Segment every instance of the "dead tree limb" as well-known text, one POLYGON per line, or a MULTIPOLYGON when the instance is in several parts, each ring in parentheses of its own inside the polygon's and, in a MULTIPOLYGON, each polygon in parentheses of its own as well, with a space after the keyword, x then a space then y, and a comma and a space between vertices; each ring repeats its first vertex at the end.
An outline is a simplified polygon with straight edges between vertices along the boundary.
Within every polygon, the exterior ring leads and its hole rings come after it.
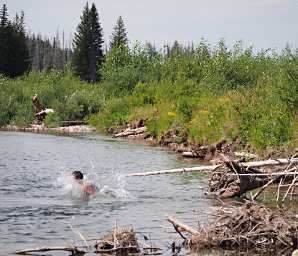
MULTIPOLYGON (((179 173, 200 172, 212 172, 222 165, 210 165, 208 166, 190 167, 173 169, 156 171, 148 172, 140 172, 127 174, 126 176, 132 177, 135 176, 149 176, 153 175, 172 174, 179 173)), ((281 159, 271 160, 257 161, 242 163, 238 163, 238 165, 247 169, 260 167, 271 166, 283 165, 292 163, 293 164, 297 164, 298 162, 298 158, 294 158, 290 159, 281 159)))
POLYGON ((199 233, 199 232, 185 224, 181 222, 175 218, 171 216, 167 216, 167 219, 171 224, 192 235, 198 235, 199 233))

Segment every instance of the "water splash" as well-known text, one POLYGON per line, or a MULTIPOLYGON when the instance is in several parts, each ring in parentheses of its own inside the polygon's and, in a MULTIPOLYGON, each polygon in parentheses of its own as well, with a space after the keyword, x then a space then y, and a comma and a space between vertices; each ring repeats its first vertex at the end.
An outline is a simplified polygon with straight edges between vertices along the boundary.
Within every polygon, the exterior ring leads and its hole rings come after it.
MULTIPOLYGON (((92 171, 84 175, 84 181, 89 183, 96 188, 97 191, 95 195, 92 195, 92 197, 96 197, 115 198, 123 199, 129 197, 129 192, 125 189, 126 183, 125 177, 122 175, 115 175, 103 176, 105 175, 100 176, 93 171, 92 171)), ((80 184, 79 184, 72 178, 71 172, 67 172, 63 171, 58 177, 55 185, 58 189, 60 195, 61 194, 64 196, 70 196, 75 198, 79 198, 86 197, 86 193, 83 192, 80 184)))

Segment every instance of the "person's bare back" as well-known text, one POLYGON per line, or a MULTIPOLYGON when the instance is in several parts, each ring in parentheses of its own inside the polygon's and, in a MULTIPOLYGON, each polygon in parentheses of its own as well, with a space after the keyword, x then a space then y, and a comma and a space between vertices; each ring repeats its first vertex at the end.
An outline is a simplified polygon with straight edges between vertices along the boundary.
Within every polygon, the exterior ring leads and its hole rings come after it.
POLYGON ((79 171, 74 171, 72 174, 72 175, 77 183, 81 185, 81 187, 82 191, 88 195, 92 195, 96 193, 96 187, 92 184, 84 179, 84 178, 83 174, 79 171))

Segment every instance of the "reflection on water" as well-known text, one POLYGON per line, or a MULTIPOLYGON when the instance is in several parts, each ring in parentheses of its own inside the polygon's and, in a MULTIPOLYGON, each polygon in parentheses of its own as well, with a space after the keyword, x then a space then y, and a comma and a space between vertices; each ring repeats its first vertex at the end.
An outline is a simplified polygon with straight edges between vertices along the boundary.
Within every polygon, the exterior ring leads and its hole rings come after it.
MULTIPOLYGON (((92 135, 68 137, 39 134, 21 133, 10 133, 0 132, 0 228, 1 238, 0 243, 3 254, 30 247, 66 245, 74 243, 83 244, 69 226, 74 225, 88 239, 97 238, 109 231, 113 228, 115 220, 121 226, 128 226, 147 235, 157 246, 167 249, 171 241, 179 237, 165 219, 165 214, 171 214, 186 223, 196 227, 198 218, 201 224, 208 221, 208 210, 215 202, 211 199, 206 198, 200 188, 206 186, 207 178, 203 175, 195 175, 185 174, 177 175, 124 178, 125 174, 134 172, 149 171, 174 168, 186 164, 176 159, 176 155, 159 148, 155 148, 119 140, 111 140, 99 135, 92 135), (82 195, 81 191, 72 180, 70 175, 73 170, 80 170, 85 174, 85 178, 96 185, 98 190, 94 196, 87 198, 82 195)), ((171 255, 170 248, 165 255, 171 255)))

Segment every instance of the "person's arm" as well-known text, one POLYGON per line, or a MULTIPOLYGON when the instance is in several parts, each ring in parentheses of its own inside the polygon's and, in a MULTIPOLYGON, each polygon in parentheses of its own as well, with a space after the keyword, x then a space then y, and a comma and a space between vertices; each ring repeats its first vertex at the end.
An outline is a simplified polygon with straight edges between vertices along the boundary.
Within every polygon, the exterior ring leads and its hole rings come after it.
POLYGON ((94 186, 88 182, 85 182, 83 185, 83 191, 86 193, 92 195, 90 194, 94 194, 96 193, 96 189, 95 186, 94 186))

